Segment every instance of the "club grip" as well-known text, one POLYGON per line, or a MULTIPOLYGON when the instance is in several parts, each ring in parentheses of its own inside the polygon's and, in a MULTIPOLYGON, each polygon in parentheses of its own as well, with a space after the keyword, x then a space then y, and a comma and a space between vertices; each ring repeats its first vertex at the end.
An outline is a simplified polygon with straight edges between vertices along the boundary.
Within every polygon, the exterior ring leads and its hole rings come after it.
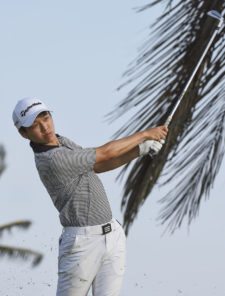
POLYGON ((151 158, 153 158, 158 154, 154 151, 156 150, 150 149, 149 153, 148 153, 151 158))
POLYGON ((168 116, 168 117, 165 122, 164 124, 167 128, 168 127, 172 119, 172 116, 168 116))

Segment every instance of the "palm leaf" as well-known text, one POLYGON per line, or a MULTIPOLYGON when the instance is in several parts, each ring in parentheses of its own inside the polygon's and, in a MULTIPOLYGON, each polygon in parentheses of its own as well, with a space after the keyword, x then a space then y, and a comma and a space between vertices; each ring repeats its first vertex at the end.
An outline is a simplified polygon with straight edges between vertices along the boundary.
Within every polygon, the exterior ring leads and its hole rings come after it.
POLYGON ((10 223, 2 225, 0 225, 0 235, 5 231, 9 231, 9 233, 12 229, 13 228, 17 228, 26 229, 30 227, 31 223, 31 221, 25 220, 23 221, 17 221, 10 223))
MULTIPOLYGON (((34 267, 38 265, 41 261, 43 257, 44 256, 40 253, 29 249, 7 246, 0 245, 0 256, 6 255, 10 258, 14 259, 15 258, 21 258, 26 261, 28 260, 32 260, 32 266, 34 267)), ((11 223, 5 224, 0 226, 0 236, 4 231, 8 231, 10 232, 13 228, 17 228, 26 229, 30 227, 32 221, 26 220, 22 221, 16 221, 11 223)))
MULTIPOLYGON (((44 256, 40 253, 29 249, 15 247, 7 246, 0 245, 0 256, 2 256, 6 255, 10 258, 21 258, 24 260, 32 260, 32 266, 34 267, 38 265, 41 261, 43 257, 44 256)), ((10 232, 13 228, 17 228, 26 229, 30 227, 31 223, 31 221, 25 220, 21 221, 16 221, 11 223, 3 224, 5 225, 0 225, 0 236, 1 236, 3 232, 8 231, 10 232)), ((5 152, 4 148, 0 144, 0 176, 1 174, 5 168, 4 160, 5 156, 5 152)))
MULTIPOLYGON (((223 98, 225 94, 224 84, 225 64, 224 60, 225 48, 223 39, 218 35, 181 103, 172 121, 166 144, 158 156, 153 159, 147 156, 137 160, 133 165, 126 165, 118 177, 124 177, 124 173, 129 172, 125 182, 122 203, 124 211, 124 224, 126 233, 136 217, 140 208, 157 183, 173 187, 161 200, 163 208, 159 218, 162 223, 166 223, 172 233, 187 218, 188 224, 197 216, 202 199, 208 195, 218 172, 224 153, 225 103, 223 98)), ((182 0, 178 1, 167 1, 167 8, 160 18, 152 25, 149 39, 142 47, 136 60, 125 74, 127 80, 121 87, 136 83, 127 96, 109 115, 109 120, 114 120, 135 106, 137 113, 116 133, 116 137, 126 135, 156 125, 164 123, 179 95, 182 91, 187 80, 190 76, 217 24, 214 20, 206 16, 207 12, 214 9, 222 12, 225 8, 224 1, 213 1, 209 0, 201 1, 182 0)), ((157 0, 139 10, 148 10, 151 14, 151 7, 157 4, 163 5, 164 0, 157 0)))
POLYGON ((5 168, 5 162, 4 164, 5 155, 5 151, 3 146, 1 144, 0 146, 0 175, 1 175, 5 168))
POLYGON ((29 249, 14 247, 4 245, 0 245, 0 256, 5 256, 5 255, 12 259, 19 258, 20 258, 26 261, 28 260, 32 260, 32 266, 34 267, 38 265, 41 261, 43 259, 43 255, 37 252, 33 251, 29 249))

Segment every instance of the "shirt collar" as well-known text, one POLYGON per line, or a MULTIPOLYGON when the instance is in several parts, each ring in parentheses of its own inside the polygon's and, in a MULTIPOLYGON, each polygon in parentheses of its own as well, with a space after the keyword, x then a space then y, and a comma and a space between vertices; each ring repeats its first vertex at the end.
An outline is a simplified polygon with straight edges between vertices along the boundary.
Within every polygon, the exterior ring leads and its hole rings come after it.
MULTIPOLYGON (((37 143, 30 141, 30 145, 34 152, 35 153, 47 152, 48 151, 52 149, 60 147, 57 145, 48 145, 37 143)), ((61 145, 61 136, 57 134, 56 135, 61 145)))

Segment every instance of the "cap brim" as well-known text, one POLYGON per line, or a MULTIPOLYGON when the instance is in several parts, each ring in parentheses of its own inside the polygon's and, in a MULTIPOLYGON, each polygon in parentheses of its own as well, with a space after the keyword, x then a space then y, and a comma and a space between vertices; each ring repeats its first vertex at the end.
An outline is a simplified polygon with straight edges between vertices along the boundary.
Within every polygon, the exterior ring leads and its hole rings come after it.
POLYGON ((50 112, 51 111, 47 108, 42 108, 44 109, 39 109, 39 110, 35 112, 27 118, 27 120, 21 125, 24 127, 28 127, 32 126, 32 125, 39 114, 46 111, 50 112))

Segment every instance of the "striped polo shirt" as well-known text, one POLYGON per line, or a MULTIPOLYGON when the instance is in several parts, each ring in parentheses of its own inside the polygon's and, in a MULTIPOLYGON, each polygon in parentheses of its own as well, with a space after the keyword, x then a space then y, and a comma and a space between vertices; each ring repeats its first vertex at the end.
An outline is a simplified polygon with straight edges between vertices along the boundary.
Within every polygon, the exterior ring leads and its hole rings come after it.
POLYGON ((57 135, 60 145, 61 146, 49 146, 41 144, 37 144, 32 142, 30 144, 34 152, 36 165, 40 178, 48 192, 55 206, 59 212, 60 223, 64 226, 90 226, 102 224, 109 222, 112 218, 111 208, 101 181, 93 169, 96 158, 96 153, 95 148, 84 148, 84 149, 67 138, 57 135))

